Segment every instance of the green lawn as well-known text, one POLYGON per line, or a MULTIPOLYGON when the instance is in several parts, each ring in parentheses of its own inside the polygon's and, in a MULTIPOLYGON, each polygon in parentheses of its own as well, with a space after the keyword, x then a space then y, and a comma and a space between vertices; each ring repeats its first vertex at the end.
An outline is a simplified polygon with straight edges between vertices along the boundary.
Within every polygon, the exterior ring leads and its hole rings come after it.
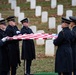
MULTIPOLYGON (((55 60, 54 59, 56 58, 52 57, 46 57, 45 54, 45 46, 43 45, 44 46, 39 46, 35 45, 36 49, 36 58, 37 59, 33 60, 31 69, 31 73, 36 74, 36 73, 45 72, 54 72, 54 64, 55 60)), ((22 59, 21 63, 22 62, 20 67, 19 67, 17 71, 17 75, 23 75, 24 73, 24 61, 22 59)))

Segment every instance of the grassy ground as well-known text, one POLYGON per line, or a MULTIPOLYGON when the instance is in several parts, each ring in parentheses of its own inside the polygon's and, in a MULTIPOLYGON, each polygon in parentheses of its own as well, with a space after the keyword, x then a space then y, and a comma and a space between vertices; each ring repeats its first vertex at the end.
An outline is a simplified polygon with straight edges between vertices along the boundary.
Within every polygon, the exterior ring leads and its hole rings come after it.
MULTIPOLYGON (((39 46, 35 45, 36 49, 36 58, 37 59, 33 60, 31 69, 31 73, 35 73, 33 74, 37 73, 42 72, 54 72, 54 62, 55 60, 54 59, 56 58, 52 57, 46 57, 45 54, 45 46, 43 45, 44 46, 39 46)), ((19 67, 17 71, 17 75, 23 75, 24 73, 24 61, 22 59, 21 63, 22 61, 21 66, 22 67, 19 67)))
MULTIPOLYGON (((36 60, 33 61, 31 69, 32 71, 32 73, 45 72, 54 72, 54 67, 55 57, 46 57, 44 51, 45 53, 45 46, 44 45, 42 46, 37 46, 35 43, 36 51, 36 60)), ((30 8, 30 4, 28 1, 28 3, 24 0, 17 0, 17 6, 20 6, 21 8, 21 12, 24 12, 26 17, 28 17, 30 20, 31 25, 36 25, 38 30, 42 30, 42 28, 45 32, 50 33, 55 33, 58 31, 55 29, 48 29, 48 22, 46 23, 41 23, 41 17, 36 17, 35 14, 35 10, 31 10, 30 8)), ((56 16, 56 27, 59 23, 60 25, 61 19, 62 16, 58 16, 56 15, 57 11, 56 7, 55 9, 51 9, 50 5, 50 1, 45 2, 45 0, 37 0, 37 4, 36 5, 42 6, 42 11, 48 11, 48 17, 54 16, 55 18, 56 16)), ((2 13, 2 17, 6 18, 6 17, 14 14, 14 12, 15 11, 11 10, 10 4, 8 4, 8 0, 0 0, 0 13, 2 13)), ((69 9, 73 10, 73 13, 75 17, 76 15, 76 7, 72 7, 71 4, 71 0, 57 0, 57 4, 63 4, 64 6, 64 12, 63 16, 65 16, 66 10, 71 10, 69 9)), ((17 71, 17 75, 23 75, 24 71, 24 64, 22 60, 21 67, 19 67, 17 71)), ((21 28, 21 25, 17 26, 20 28, 21 28)), ((20 46, 21 48, 21 45, 20 46)))

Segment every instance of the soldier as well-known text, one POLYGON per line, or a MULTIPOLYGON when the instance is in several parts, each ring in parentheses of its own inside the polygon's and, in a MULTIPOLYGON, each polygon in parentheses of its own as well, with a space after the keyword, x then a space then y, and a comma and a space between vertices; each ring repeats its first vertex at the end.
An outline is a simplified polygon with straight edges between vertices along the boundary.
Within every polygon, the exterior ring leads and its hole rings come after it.
MULTIPOLYGON (((16 70, 19 63, 20 66, 20 58, 19 45, 19 41, 17 40, 13 40, 9 41, 9 46, 8 44, 9 48, 9 53, 10 57, 9 55, 10 59, 10 65, 11 71, 11 75, 16 75, 16 70)), ((16 24, 15 20, 15 16, 10 16, 7 18, 6 19, 8 23, 8 27, 7 25, 6 32, 7 36, 12 37, 15 35, 21 34, 20 33, 20 32, 17 27, 16 24)))
MULTIPOLYGON (((24 64, 26 59, 26 75, 30 75, 30 69, 32 62, 33 59, 35 59, 35 50, 34 41, 32 40, 23 40, 22 45, 22 55, 21 59, 22 58, 23 61, 24 59, 24 64)), ((24 18, 26 19, 21 20, 21 22, 23 26, 21 30, 21 34, 29 34, 33 33, 31 29, 27 26, 29 26, 28 18, 24 18)))
POLYGON ((1 72, 0 75, 7 75, 9 71, 10 68, 10 66, 9 66, 9 53, 8 53, 9 49, 8 49, 8 45, 7 42, 5 42, 7 40, 8 37, 6 37, 5 29, 6 29, 6 24, 4 19, 3 20, 0 20, 0 61, 1 63, 0 63, 0 71, 1 72), (3 43, 4 41, 5 43, 3 43), (4 38, 5 37, 5 38, 4 38), (2 38, 3 38, 3 39, 2 38), (2 39, 2 40, 1 40, 2 39))
POLYGON ((54 45, 57 46, 58 46, 56 54, 55 65, 55 72, 56 72, 60 75, 71 75, 73 68, 73 64, 72 60, 73 62, 72 57, 72 51, 71 44, 73 37, 73 36, 70 29, 69 28, 70 20, 66 19, 67 18, 62 18, 62 29, 63 27, 62 32, 61 30, 58 36, 54 41, 54 45))
POLYGON ((74 38, 74 42, 72 43, 72 47, 73 59, 73 69, 74 75, 76 75, 76 17, 71 17, 73 16, 69 17, 71 21, 70 25, 72 29, 72 31, 74 38))

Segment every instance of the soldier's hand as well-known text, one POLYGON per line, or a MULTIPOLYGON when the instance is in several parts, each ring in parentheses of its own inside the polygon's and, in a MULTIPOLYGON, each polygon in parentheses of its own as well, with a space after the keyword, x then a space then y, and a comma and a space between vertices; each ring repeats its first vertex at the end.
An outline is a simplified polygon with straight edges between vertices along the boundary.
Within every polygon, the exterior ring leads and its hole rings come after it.
POLYGON ((4 43, 6 41, 8 37, 5 37, 1 39, 4 43))
POLYGON ((12 37, 8 37, 7 40, 13 40, 13 38, 12 37))

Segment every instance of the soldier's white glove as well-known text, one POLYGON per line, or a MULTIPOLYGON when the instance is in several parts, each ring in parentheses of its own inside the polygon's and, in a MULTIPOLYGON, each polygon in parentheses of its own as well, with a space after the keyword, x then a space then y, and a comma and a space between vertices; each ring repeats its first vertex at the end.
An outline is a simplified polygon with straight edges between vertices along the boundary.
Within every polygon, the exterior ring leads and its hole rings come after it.
POLYGON ((20 32, 21 31, 16 31, 16 34, 19 34, 20 32))
POLYGON ((55 40, 57 38, 53 37, 52 40, 55 40))
POLYGON ((4 43, 8 38, 9 37, 5 37, 1 39, 4 43))

